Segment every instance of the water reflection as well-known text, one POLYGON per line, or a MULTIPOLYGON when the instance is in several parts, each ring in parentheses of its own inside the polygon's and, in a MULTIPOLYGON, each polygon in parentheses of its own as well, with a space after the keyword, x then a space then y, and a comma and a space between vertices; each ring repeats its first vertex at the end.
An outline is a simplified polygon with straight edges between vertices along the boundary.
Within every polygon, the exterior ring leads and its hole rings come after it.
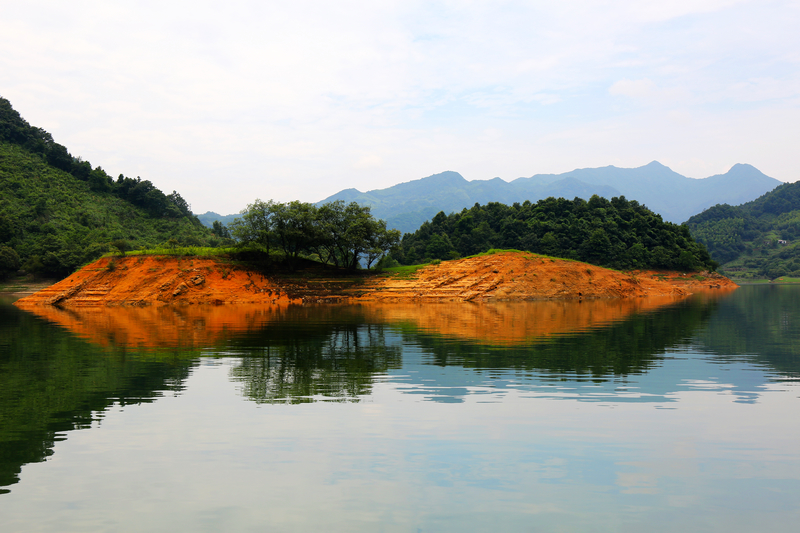
MULTIPOLYGON (((230 372, 246 397, 258 402, 303 403, 318 400, 355 400, 369 393, 375 380, 390 379, 403 384, 410 394, 416 394, 435 401, 458 402, 490 378, 492 389, 518 387, 558 385, 558 394, 565 394, 563 381, 603 383, 646 371, 663 358, 664 349, 686 341, 713 311, 712 301, 665 298, 618 300, 514 302, 487 304, 455 303, 427 304, 374 304, 350 306, 238 306, 159 308, 122 308, 65 310, 51 307, 35 308, 36 314, 106 350, 152 354, 166 350, 188 357, 238 357, 240 362, 230 372), (489 370, 490 377, 474 370, 489 370), (444 374, 436 367, 450 367, 444 374)), ((598 390, 582 395, 588 399, 597 397, 598 390)))
POLYGON ((496 346, 523 345, 557 336, 566 336, 620 322, 632 316, 653 312, 673 305, 685 299, 680 297, 654 297, 634 299, 477 303, 433 303, 389 304, 373 303, 357 305, 283 306, 241 305, 236 306, 124 307, 64 309, 50 306, 31 307, 28 311, 65 329, 82 338, 104 347, 153 348, 165 347, 198 348, 221 344, 242 337, 251 338, 270 328, 297 329, 297 324, 310 327, 332 324, 381 324, 404 327, 461 340, 496 346))
POLYGON ((800 378, 800 285, 770 285, 766 286, 745 286, 738 289, 734 297, 722 300, 717 310, 703 329, 698 333, 696 341, 698 347, 716 356, 716 360, 723 364, 742 361, 757 365, 786 377, 800 378))
POLYGON ((650 299, 474 304, 378 304, 347 306, 201 306, 67 310, 50 307, 35 308, 37 317, 7 306, 1 307, 2 425, 0 440, 9 449, 19 450, 21 439, 37 444, 7 464, 5 483, 11 482, 21 463, 40 460, 48 455, 58 432, 86 426, 111 404, 148 401, 167 390, 177 391, 200 358, 234 358, 229 374, 244 397, 259 403, 305 403, 317 401, 356 401, 372 393, 375 383, 393 383, 402 393, 437 402, 462 402, 471 395, 484 395, 488 401, 502 401, 502 394, 512 391, 534 396, 596 402, 647 402, 667 406, 684 390, 725 390, 741 402, 757 402, 759 388, 771 377, 800 376, 800 320, 795 287, 750 288, 731 294, 707 294, 681 299, 650 299), (708 361, 725 364, 725 381, 708 375, 708 361), (767 374, 750 371, 760 365, 767 374))
POLYGON ((166 392, 179 393, 195 362, 176 351, 166 352, 145 359, 134 356, 129 348, 110 351, 83 341, 69 333, 27 313, 10 306, 0 306, 0 487, 16 483, 22 464, 46 460, 56 442, 64 439, 67 431, 89 427, 111 405, 121 406, 150 402, 166 392))
POLYGON ((245 397, 260 403, 304 403, 319 400, 354 401, 370 392, 376 376, 385 374, 389 369, 402 367, 401 347, 392 345, 387 341, 385 328, 375 325, 352 325, 346 326, 332 326, 322 334, 307 334, 302 337, 287 335, 285 329, 271 328, 262 332, 257 343, 260 347, 255 347, 251 344, 255 339, 251 337, 245 342, 239 341, 234 344, 235 349, 225 353, 242 355, 241 362, 231 370, 231 378, 242 384, 242 392, 245 397))
POLYGON ((4 526, 19 530, 82 531, 101 523, 96 529, 199 530, 479 530, 724 530, 785 529, 798 518, 796 497, 800 482, 796 391, 785 381, 798 376, 800 347, 800 287, 745 287, 726 297, 700 296, 677 301, 553 302, 441 305, 104 309, 100 312, 42 309, 39 316, 0 306, 0 486, 15 484, 24 464, 44 461, 56 450, 59 461, 26 467, 21 484, 2 497, 4 526), (67 430, 87 428, 65 441, 67 430))

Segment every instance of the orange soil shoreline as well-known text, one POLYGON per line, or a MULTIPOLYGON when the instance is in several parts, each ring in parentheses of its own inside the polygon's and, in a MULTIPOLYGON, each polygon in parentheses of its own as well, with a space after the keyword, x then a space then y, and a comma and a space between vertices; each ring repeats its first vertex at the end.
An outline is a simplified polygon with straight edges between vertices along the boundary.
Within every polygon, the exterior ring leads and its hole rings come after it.
POLYGON ((734 282, 716 273, 707 273, 697 276, 672 272, 641 271, 624 273, 574 261, 554 259, 523 252, 504 252, 444 262, 423 267, 407 277, 384 275, 318 277, 319 271, 310 276, 268 275, 210 257, 138 256, 100 259, 61 281, 15 302, 21 308, 46 305, 65 307, 85 307, 214 304, 260 304, 281 305, 320 302, 349 302, 483 301, 621 298, 652 296, 684 297, 699 291, 727 291, 738 287, 734 282))

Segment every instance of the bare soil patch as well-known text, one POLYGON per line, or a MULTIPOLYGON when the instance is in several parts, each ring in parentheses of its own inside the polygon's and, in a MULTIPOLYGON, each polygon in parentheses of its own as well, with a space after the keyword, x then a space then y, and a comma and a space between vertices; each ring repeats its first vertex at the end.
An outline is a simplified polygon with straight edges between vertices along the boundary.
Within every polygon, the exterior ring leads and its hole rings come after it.
POLYGON ((619 272, 579 262, 557 259, 521 252, 502 252, 429 265, 407 275, 338 273, 327 269, 307 270, 289 274, 267 274, 246 266, 232 264, 218 258, 161 256, 134 256, 100 259, 61 281, 15 302, 17 306, 56 305, 62 307, 83 307, 253 303, 282 305, 316 302, 338 302, 486 301, 564 299, 625 298, 649 296, 684 296, 702 290, 731 290, 738 286, 725 277, 713 273, 685 274, 674 272, 619 272))

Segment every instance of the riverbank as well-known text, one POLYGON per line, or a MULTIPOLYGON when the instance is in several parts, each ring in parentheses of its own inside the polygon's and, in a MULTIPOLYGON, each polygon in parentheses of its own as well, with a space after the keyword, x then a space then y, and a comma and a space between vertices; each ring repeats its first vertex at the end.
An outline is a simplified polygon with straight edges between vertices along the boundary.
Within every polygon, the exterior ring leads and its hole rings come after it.
POLYGON ((732 290, 737 284, 715 273, 691 274, 647 271, 619 272, 579 262, 559 259, 523 252, 498 252, 393 272, 343 272, 317 265, 308 265, 295 272, 279 274, 263 272, 252 266, 233 263, 219 257, 143 256, 105 257, 85 267, 68 278, 15 302, 17 306, 55 305, 63 307, 82 307, 252 303, 281 305, 320 302, 384 301, 388 302, 433 301, 467 301, 620 298, 651 296, 683 296, 702 290, 732 290))

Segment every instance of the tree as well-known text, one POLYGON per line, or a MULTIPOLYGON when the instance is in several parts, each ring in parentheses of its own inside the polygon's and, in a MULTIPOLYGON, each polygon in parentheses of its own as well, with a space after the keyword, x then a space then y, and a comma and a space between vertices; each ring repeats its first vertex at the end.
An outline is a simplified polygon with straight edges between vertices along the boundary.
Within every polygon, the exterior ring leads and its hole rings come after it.
POLYGON ((180 213, 186 216, 192 216, 191 205, 183 199, 180 194, 173 190, 171 194, 167 195, 168 200, 177 208, 180 213))
POLYGON ((272 225, 275 236, 283 251, 286 259, 293 264, 301 252, 313 248, 316 242, 318 229, 316 225, 316 208, 311 204, 298 201, 293 201, 287 204, 277 203, 272 205, 272 225))
POLYGON ((18 254, 11 248, 6 246, 0 246, 0 279, 4 279, 9 275, 17 271, 20 265, 18 254))
POLYGON ((118 250, 121 256, 125 256, 126 252, 131 249, 130 245, 127 240, 122 239, 118 239, 111 242, 110 245, 118 250))
POLYGON ((230 232, 233 238, 237 240, 241 246, 254 245, 261 248, 269 255, 272 241, 273 219, 273 214, 275 207, 275 203, 271 200, 264 202, 257 198, 254 203, 250 204, 240 212, 243 216, 234 220, 230 225, 230 232))
POLYGON ((395 229, 389 230, 386 226, 385 220, 377 220, 377 231, 373 234, 370 246, 366 251, 366 266, 369 270, 374 261, 379 261, 394 248, 399 244, 401 236, 400 231, 395 229))
POLYGON ((88 180, 91 190, 98 192, 107 192, 111 190, 111 179, 100 166, 90 172, 88 176, 88 180))
POLYGON ((5 214, 0 214, 0 243, 4 243, 10 241, 14 237, 15 233, 15 228, 13 223, 10 217, 5 214))
POLYGON ((219 220, 215 220, 212 224, 212 230, 215 235, 219 238, 227 239, 231 238, 230 232, 226 226, 222 224, 219 220))

